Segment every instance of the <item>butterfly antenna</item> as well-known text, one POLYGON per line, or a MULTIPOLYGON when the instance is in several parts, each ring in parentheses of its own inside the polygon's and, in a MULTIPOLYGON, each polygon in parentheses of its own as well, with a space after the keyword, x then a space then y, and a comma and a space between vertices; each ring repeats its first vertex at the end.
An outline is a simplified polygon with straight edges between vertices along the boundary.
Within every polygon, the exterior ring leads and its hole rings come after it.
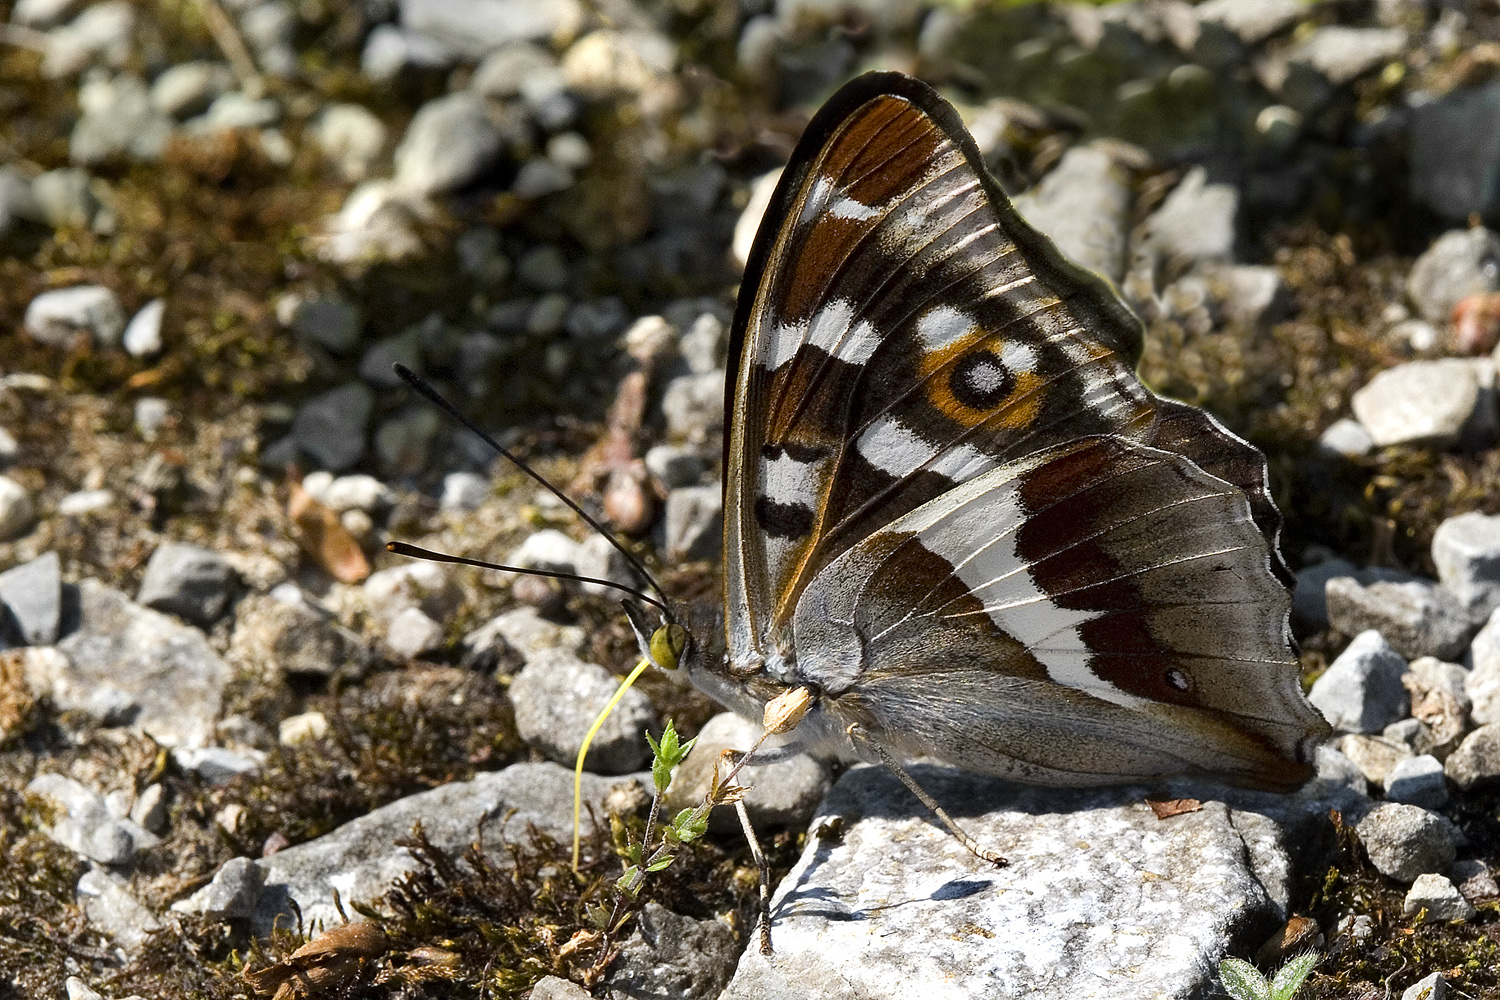
MULTIPOLYGON (((499 454, 555 496, 588 525, 611 544, 662 599, 644 598, 668 615, 665 592, 641 561, 595 518, 588 513, 575 501, 513 453, 502 446, 463 414, 424 380, 404 365, 397 363, 393 367, 397 375, 409 386, 422 395, 456 422, 477 436, 499 454)), ((542 573, 532 570, 511 570, 513 571, 568 578, 562 574, 542 573)), ((602 580, 589 580, 623 590, 630 589, 602 580)), ((448 556, 448 561, 463 561, 448 556)), ((638 596, 645 597, 636 591, 630 591, 638 596)))
POLYGON ((386 549, 395 554, 441 562, 473 566, 486 569, 593 584, 618 590, 659 609, 665 614, 668 609, 664 602, 638 589, 608 580, 573 573, 492 563, 480 560, 443 553, 398 541, 391 541, 386 544, 386 549))

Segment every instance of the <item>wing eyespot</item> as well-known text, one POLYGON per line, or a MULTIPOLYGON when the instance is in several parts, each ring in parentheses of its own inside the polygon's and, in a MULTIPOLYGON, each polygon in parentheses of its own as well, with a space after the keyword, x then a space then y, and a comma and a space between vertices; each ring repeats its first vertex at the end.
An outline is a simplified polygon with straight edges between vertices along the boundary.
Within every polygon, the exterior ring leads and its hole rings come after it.
POLYGON ((994 409, 1011 396, 1017 385, 1016 375, 1000 356, 989 350, 978 350, 963 356, 950 370, 947 381, 949 392, 959 404, 971 410, 987 412, 994 409))

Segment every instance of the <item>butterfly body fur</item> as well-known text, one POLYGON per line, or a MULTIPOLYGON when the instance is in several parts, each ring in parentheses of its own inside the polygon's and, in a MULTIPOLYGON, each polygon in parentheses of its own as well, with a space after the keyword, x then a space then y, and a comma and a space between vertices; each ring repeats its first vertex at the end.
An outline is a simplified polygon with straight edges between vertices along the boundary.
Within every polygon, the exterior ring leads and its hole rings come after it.
POLYGON ((1074 265, 1020 218, 989 174, 956 112, 924 83, 882 72, 849 83, 815 115, 784 173, 751 253, 731 333, 725 456, 724 601, 722 619, 689 622, 696 644, 685 661, 695 685, 751 718, 780 691, 805 685, 817 698, 798 735, 847 747, 850 726, 899 756, 935 758, 968 770, 1058 786, 1120 783, 1195 771, 1247 786, 1286 790, 1305 782, 1328 727, 1302 696, 1288 623, 1290 574, 1276 547, 1281 518, 1270 498, 1264 456, 1199 409, 1155 396, 1134 375, 1144 338, 1141 324, 1105 281, 1074 265))

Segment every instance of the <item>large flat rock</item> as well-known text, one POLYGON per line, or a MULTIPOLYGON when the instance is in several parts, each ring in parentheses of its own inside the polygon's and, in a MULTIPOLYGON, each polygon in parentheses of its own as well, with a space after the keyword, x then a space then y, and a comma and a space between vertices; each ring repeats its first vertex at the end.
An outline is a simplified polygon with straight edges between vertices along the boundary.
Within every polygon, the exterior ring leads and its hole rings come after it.
POLYGON ((1212 971, 1228 951, 1250 952, 1285 919, 1292 879, 1303 864, 1317 860, 1330 803, 1358 812, 1362 800, 1345 790, 1325 789, 1325 799, 1249 793, 1189 782, 1172 783, 1154 794, 1202 799, 1202 809, 1160 820, 1145 801, 1147 789, 1063 790, 1032 788, 937 767, 915 767, 917 778, 983 846, 1001 851, 1011 864, 997 869, 971 856, 883 769, 863 767, 846 772, 815 817, 806 850, 773 898, 773 959, 748 948, 723 1000, 766 1000, 920 995, 925 1000, 1022 996, 1033 998, 1190 998, 1213 993, 1212 971), (818 832, 831 817, 844 817, 842 834, 818 832))
MULTIPOLYGON (((298 926, 290 901, 296 901, 306 927, 318 922, 330 927, 342 923, 332 894, 336 888, 342 902, 371 901, 382 895, 398 878, 417 867, 409 851, 394 842, 408 836, 418 821, 433 846, 459 854, 478 839, 495 858, 504 858, 503 839, 525 838, 528 823, 560 841, 572 837, 573 772, 555 763, 521 763, 497 772, 484 773, 467 782, 456 782, 398 800, 351 821, 324 836, 281 851, 257 862, 264 876, 264 885, 251 921, 256 934, 268 934, 279 918, 283 926, 298 926)), ((585 773, 583 788, 585 824, 591 808, 602 819, 606 814, 601 803, 611 788, 634 777, 604 777, 585 773)))

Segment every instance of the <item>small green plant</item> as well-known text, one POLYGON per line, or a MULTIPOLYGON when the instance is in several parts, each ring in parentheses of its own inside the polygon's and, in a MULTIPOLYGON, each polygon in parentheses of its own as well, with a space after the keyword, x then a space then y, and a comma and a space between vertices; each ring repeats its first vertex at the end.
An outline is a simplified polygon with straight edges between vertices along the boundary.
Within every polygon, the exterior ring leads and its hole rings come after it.
POLYGON ((1220 961, 1219 972, 1222 985, 1233 1000, 1290 1000, 1295 995, 1318 960, 1316 952, 1308 952, 1292 960, 1280 969, 1270 982, 1251 964, 1242 960, 1231 958, 1220 961))
POLYGON ((745 790, 732 784, 733 776, 721 783, 716 772, 712 791, 703 803, 693 808, 684 809, 668 824, 658 827, 661 807, 674 770, 688 754, 697 739, 682 742, 670 719, 659 740, 646 737, 653 753, 652 774, 654 793, 649 814, 640 841, 630 840, 622 852, 626 868, 614 884, 616 895, 613 907, 597 904, 588 908, 587 915, 596 928, 608 935, 615 934, 634 910, 638 895, 647 874, 664 870, 674 862, 678 847, 702 837, 707 831, 709 813, 715 806, 735 801, 745 790))

